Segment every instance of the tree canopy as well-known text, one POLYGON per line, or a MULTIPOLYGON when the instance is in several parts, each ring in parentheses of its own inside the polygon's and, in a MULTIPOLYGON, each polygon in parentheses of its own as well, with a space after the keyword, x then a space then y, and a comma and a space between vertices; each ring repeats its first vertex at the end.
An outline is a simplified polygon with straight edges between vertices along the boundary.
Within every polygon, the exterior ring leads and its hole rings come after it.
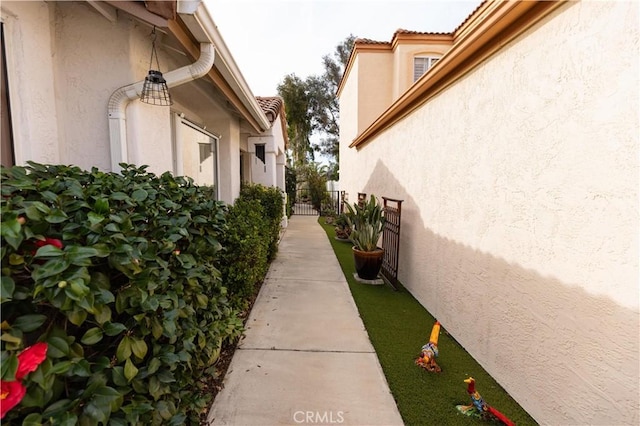
POLYGON ((320 75, 312 75, 303 80, 293 74, 287 75, 278 87, 278 91, 285 103, 288 125, 288 134, 291 144, 291 149, 294 166, 304 165, 314 160, 314 151, 319 152, 329 159, 332 178, 337 178, 339 155, 339 107, 336 92, 341 80, 356 37, 351 34, 337 45, 333 54, 323 56, 322 60, 325 71, 320 75), (315 144, 310 143, 312 134, 319 135, 319 143, 315 144))

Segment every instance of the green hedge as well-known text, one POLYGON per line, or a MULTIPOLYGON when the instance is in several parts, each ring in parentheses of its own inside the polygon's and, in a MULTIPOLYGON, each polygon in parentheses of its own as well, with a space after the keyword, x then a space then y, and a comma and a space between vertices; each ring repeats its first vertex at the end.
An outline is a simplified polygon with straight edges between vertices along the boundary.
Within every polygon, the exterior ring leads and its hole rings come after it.
MULTIPOLYGON (((240 335, 243 325, 229 301, 217 268, 225 225, 225 206, 213 200, 210 188, 196 186, 189 180, 165 174, 159 177, 128 165, 120 175, 65 166, 45 166, 31 163, 28 167, 3 168, 1 174, 1 258, 2 262, 1 301, 2 330, 1 377, 4 385, 16 381, 20 351, 38 342, 47 342, 47 356, 40 366, 21 380, 28 391, 20 403, 4 415, 3 423, 20 424, 88 425, 93 424, 196 424, 210 399, 204 380, 219 355, 222 343, 240 335)), ((265 211, 275 216, 275 196, 265 197, 265 211)))
POLYGON ((272 187, 268 187, 258 184, 243 185, 239 198, 246 201, 255 200, 261 204, 268 238, 268 260, 270 261, 274 259, 277 252, 279 237, 283 215, 283 200, 282 193, 278 188, 272 187))
POLYGON ((265 276, 268 264, 268 252, 271 239, 269 233, 269 226, 265 220, 262 206, 258 200, 251 200, 239 198, 234 205, 230 207, 227 218, 228 228, 221 241, 224 249, 219 259, 218 267, 221 271, 223 282, 228 289, 233 302, 241 309, 246 307, 247 298, 252 295, 256 284, 260 282, 265 276))

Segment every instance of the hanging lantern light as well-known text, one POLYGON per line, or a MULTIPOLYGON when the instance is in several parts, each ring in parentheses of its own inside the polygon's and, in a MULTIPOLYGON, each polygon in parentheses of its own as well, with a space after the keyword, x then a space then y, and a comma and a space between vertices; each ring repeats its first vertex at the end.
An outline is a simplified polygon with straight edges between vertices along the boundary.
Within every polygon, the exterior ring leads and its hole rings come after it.
POLYGON ((157 35, 156 36, 155 25, 152 32, 152 49, 148 74, 145 79, 140 100, 148 104, 162 106, 168 106, 173 104, 166 81, 160 71, 159 62, 155 44, 157 35), (155 56, 156 70, 152 69, 154 58, 155 56))

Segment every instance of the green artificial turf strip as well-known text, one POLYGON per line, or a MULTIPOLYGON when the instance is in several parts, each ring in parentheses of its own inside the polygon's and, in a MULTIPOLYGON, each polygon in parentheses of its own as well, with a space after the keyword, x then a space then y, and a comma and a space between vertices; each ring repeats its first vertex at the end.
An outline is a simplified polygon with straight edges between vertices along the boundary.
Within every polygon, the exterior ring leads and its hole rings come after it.
POLYGON ((404 422, 408 425, 474 425, 491 424, 478 418, 468 417, 459 413, 456 408, 457 404, 470 404, 471 400, 466 391, 467 385, 462 381, 471 375, 476 380, 476 388, 486 402, 507 416, 517 425, 533 425, 538 424, 519 405, 446 331, 446 324, 442 324, 438 344, 439 356, 436 360, 442 369, 441 373, 429 372, 415 365, 414 361, 420 353, 421 347, 428 342, 435 319, 408 291, 401 287, 397 292, 387 285, 376 286, 358 283, 352 275, 355 271, 351 243, 336 240, 333 225, 324 225, 324 218, 320 218, 319 223, 325 230, 341 266, 366 329, 380 361, 383 370, 404 422))

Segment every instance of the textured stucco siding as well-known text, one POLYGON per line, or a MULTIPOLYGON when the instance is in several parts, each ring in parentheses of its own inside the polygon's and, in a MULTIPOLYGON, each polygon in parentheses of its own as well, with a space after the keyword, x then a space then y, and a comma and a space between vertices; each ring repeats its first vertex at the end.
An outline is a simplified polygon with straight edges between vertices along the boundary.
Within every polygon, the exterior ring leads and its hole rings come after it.
MULTIPOLYGON (((110 169, 110 150, 107 108, 108 99, 116 89, 144 79, 148 72, 151 47, 150 27, 141 24, 123 14, 113 23, 101 16, 87 4, 72 2, 57 2, 55 23, 58 103, 64 130, 61 134, 62 161, 86 168, 96 166, 102 169, 110 169)), ((159 173, 173 170, 171 151, 170 109, 145 104, 136 100, 128 104, 127 111, 128 162, 139 165, 148 164, 150 172, 159 173)), ((162 49, 161 34, 158 38, 158 53, 162 71, 166 72, 182 65, 172 62, 162 49)))
POLYGON ((392 87, 388 82, 393 80, 392 53, 371 52, 367 52, 357 56, 357 61, 360 67, 364 69, 370 69, 376 71, 367 75, 367 79, 358 79, 359 88, 358 92, 358 131, 361 132, 369 126, 392 102, 392 87))
POLYGON ((16 160, 17 164, 23 164, 28 160, 44 163, 58 163, 60 159, 56 103, 54 56, 54 43, 49 26, 53 5, 42 2, 8 2, 4 1, 0 3, 5 31, 6 52, 8 68, 17 70, 8 76, 16 160))
POLYGON ((581 2, 566 4, 492 56, 466 76, 357 151, 344 147, 353 140, 353 124, 344 122, 355 99, 345 86, 341 99, 341 124, 347 132, 341 136, 341 187, 354 195, 359 192, 404 199, 399 278, 442 324, 539 422, 547 424, 639 424, 638 208, 638 131, 639 127, 638 4, 630 2, 581 2))

